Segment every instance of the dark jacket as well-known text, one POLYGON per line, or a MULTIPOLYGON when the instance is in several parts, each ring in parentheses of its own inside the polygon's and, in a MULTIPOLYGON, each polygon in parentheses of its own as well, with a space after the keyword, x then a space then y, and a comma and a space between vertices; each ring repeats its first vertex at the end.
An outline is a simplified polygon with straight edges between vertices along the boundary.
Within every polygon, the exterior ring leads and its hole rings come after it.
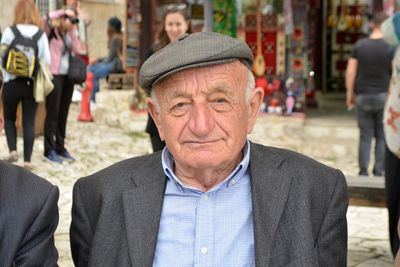
POLYGON ((58 207, 57 205, 59 194, 58 188, 45 180, 33 174, 18 166, 13 165, 0 161, 0 266, 4 267, 17 266, 39 266, 43 267, 52 266, 57 266, 58 254, 54 244, 54 233, 58 224, 58 207))
MULTIPOLYGON (((164 144, 165 147, 165 142, 163 142, 160 138, 158 130, 156 125, 149 113, 146 127, 145 131, 152 137, 160 140, 158 141, 161 142, 164 144)), ((145 60, 148 58, 158 50, 157 46, 154 48, 152 48, 148 50, 145 56, 145 60)), ((155 147, 152 148, 155 149, 155 147)), ((158 152, 156 151, 155 151, 153 152, 158 152)))
MULTIPOLYGON (((251 180, 255 247, 255 261, 257 267, 276 266, 324 266, 345 267, 347 258, 347 228, 346 213, 348 205, 347 185, 343 174, 339 171, 323 165, 302 155, 286 150, 251 144, 249 169, 251 180)), ((161 152, 125 160, 88 177, 78 180, 74 187, 73 194, 72 220, 70 232, 72 255, 76 266, 130 266, 151 267, 153 262, 167 178, 163 171, 161 160, 161 152)))

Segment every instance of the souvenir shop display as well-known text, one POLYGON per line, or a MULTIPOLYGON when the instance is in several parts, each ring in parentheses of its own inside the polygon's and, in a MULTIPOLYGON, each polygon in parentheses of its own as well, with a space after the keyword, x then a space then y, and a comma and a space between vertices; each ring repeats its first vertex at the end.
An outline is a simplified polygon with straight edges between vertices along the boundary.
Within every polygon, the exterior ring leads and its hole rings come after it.
POLYGON ((304 94, 307 87, 308 69, 307 16, 308 8, 304 1, 285 0, 284 2, 280 1, 265 1, 257 0, 255 7, 252 11, 248 10, 245 15, 245 39, 253 51, 255 58, 253 68, 253 72, 256 77, 256 85, 264 89, 265 96, 264 101, 264 110, 267 112, 280 114, 285 113, 290 115, 294 112, 304 112, 304 103, 305 99, 304 94), (291 83, 290 89, 282 85, 289 79, 291 83))
POLYGON ((326 87, 328 91, 342 92, 345 91, 345 71, 347 66, 347 62, 354 44, 361 38, 369 34, 368 15, 371 11, 372 2, 368 0, 340 0, 336 1, 330 0, 328 8, 327 33, 327 85, 326 87), (331 23, 335 21, 338 23, 331 23))

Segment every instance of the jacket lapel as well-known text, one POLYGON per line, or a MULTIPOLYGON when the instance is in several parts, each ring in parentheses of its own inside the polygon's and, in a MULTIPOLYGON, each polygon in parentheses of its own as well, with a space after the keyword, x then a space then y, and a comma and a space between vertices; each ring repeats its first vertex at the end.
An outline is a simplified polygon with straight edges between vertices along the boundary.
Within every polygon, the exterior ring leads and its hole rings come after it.
POLYGON ((128 190, 123 193, 123 204, 130 257, 132 266, 152 266, 157 240, 161 213, 166 181, 165 175, 162 169, 160 157, 157 157, 157 160, 151 161, 144 165, 138 172, 134 174, 132 178, 136 186, 133 190, 128 190))
POLYGON ((255 248, 255 256, 256 266, 269 266, 273 239, 288 196, 292 177, 288 177, 288 173, 280 168, 284 160, 275 152, 273 148, 267 148, 251 143, 250 170, 252 193, 254 230, 255 248))

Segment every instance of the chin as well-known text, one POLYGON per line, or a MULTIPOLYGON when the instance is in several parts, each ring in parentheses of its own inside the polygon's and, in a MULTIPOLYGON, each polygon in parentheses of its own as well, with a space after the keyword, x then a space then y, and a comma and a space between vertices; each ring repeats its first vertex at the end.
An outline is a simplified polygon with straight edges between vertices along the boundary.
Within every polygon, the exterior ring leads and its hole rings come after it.
POLYGON ((194 154, 184 157, 183 159, 186 163, 184 164, 196 169, 201 168, 211 168, 220 166, 224 161, 222 155, 219 155, 214 152, 199 152, 197 150, 194 154))

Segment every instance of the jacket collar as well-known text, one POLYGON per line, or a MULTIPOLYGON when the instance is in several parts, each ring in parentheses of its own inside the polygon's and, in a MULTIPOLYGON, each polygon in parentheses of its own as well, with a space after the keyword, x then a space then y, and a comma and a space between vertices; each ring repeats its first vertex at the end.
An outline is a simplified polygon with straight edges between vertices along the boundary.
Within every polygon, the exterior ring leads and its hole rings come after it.
POLYGON ((123 205, 125 216, 125 223, 128 241, 129 251, 131 262, 131 266, 152 266, 156 246, 163 201, 166 183, 166 178, 162 168, 160 154, 158 153, 151 157, 149 161, 145 162, 142 166, 132 177, 135 188, 126 190, 123 194, 123 205))
POLYGON ((250 168, 251 185, 253 206, 254 237, 255 243, 255 258, 256 266, 269 266, 273 241, 275 233, 287 200, 292 179, 282 168, 284 160, 276 151, 274 148, 269 148, 252 143, 251 145, 250 168))

